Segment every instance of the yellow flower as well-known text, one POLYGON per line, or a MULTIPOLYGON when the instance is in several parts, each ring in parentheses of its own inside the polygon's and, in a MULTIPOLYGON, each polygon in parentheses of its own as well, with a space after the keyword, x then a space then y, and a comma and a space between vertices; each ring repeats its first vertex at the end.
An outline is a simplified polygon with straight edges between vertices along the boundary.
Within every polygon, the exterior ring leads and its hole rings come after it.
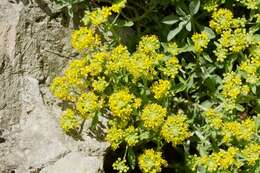
POLYGON ((220 0, 203 0, 202 3, 202 5, 203 9, 209 12, 214 11, 216 10, 220 3, 220 0))
POLYGON ((118 173, 127 173, 129 169, 130 168, 126 165, 126 161, 124 158, 123 160, 120 158, 118 158, 117 161, 114 162, 113 165, 112 164, 114 170, 118 171, 118 173))
POLYGON ((201 32, 200 34, 198 33, 193 34, 192 39, 192 40, 194 44, 194 46, 195 52, 200 53, 204 50, 203 49, 207 48, 209 41, 210 43, 210 38, 209 38, 207 33, 205 32, 201 32))
POLYGON ((185 116, 181 115, 171 115, 173 116, 169 116, 165 122, 162 127, 161 134, 164 139, 169 143, 170 142, 172 142, 172 145, 175 146, 179 144, 180 144, 191 135, 188 128, 189 128, 187 123, 186 120, 187 120, 185 116))
POLYGON ((240 93, 241 89, 241 85, 242 83, 240 75, 239 75, 234 72, 232 72, 224 74, 223 85, 223 89, 222 94, 227 98, 229 98, 236 99, 237 97, 240 93))
POLYGON ((223 150, 218 151, 220 152, 215 152, 209 155, 202 156, 200 157, 196 157, 194 158, 195 160, 194 166, 195 168, 201 166, 205 167, 208 171, 208 172, 223 171, 231 171, 233 167, 234 168, 238 169, 241 165, 241 162, 237 160, 236 161, 236 156, 239 152, 238 148, 233 147, 229 147, 227 151, 223 150))
POLYGON ((55 96, 60 99, 66 101, 74 100, 74 99, 73 95, 72 97, 69 89, 69 87, 66 82, 67 82, 67 79, 64 77, 58 77, 54 78, 54 79, 51 84, 50 89, 54 95, 55 96))
POLYGON ((250 144, 246 146, 245 147, 241 152, 242 156, 243 156, 250 166, 254 166, 255 165, 257 160, 260 160, 260 145, 258 144, 253 143, 251 144, 250 144))
POLYGON ((164 75, 168 76, 173 79, 174 79, 177 74, 178 74, 179 70, 182 67, 179 64, 179 60, 174 56, 170 58, 165 62, 165 67, 160 68, 160 69, 163 73, 164 75))
POLYGON ((221 44, 217 43, 216 44, 217 47, 216 50, 213 51, 217 58, 217 61, 222 62, 227 58, 228 53, 228 49, 224 48, 221 44))
POLYGON ((238 2, 242 4, 248 8, 249 9, 258 9, 258 7, 260 3, 259 1, 255 0, 235 0, 238 2))
POLYGON ((205 117, 207 121, 210 125, 211 126, 216 129, 220 129, 221 128, 223 124, 223 119, 222 121, 220 113, 215 110, 215 109, 210 108, 205 112, 203 114, 205 117))
POLYGON ((82 93, 87 86, 85 85, 83 80, 80 78, 70 78, 66 76, 61 76, 63 77, 57 77, 53 80, 51 84, 50 89, 55 96, 60 99, 66 101, 74 101, 77 99, 78 95, 78 93, 82 93))
POLYGON ((250 87, 248 85, 244 85, 241 87, 241 91, 243 95, 248 95, 250 91, 250 87))
POLYGON ((174 42, 170 43, 168 43, 165 49, 165 50, 171 54, 171 56, 177 56, 178 55, 180 50, 179 51, 178 45, 174 42))
POLYGON ((123 141, 124 137, 124 131, 121 129, 119 129, 115 127, 111 127, 110 130, 109 128, 106 136, 106 141, 107 141, 111 144, 111 148, 114 150, 116 150, 123 141))
POLYGON ((251 59, 249 59, 241 63, 239 68, 246 74, 246 81, 249 83, 254 84, 258 81, 260 80, 260 77, 257 72, 260 67, 260 57, 251 57, 251 59))
POLYGON ((141 115, 141 120, 143 120, 145 128, 146 127, 155 130, 161 126, 167 113, 166 108, 164 108, 161 106, 157 104, 149 104, 145 106, 141 115))
POLYGON ((127 0, 118 0, 114 3, 113 4, 111 8, 112 11, 116 13, 120 13, 120 12, 125 6, 127 2, 127 0))
POLYGON ((214 11, 212 15, 212 20, 210 22, 210 27, 216 31, 217 33, 221 33, 222 31, 230 29, 232 24, 233 15, 231 11, 227 9, 219 9, 218 11, 214 11))
POLYGON ((256 125, 255 127, 255 122, 251 119, 247 119, 243 121, 240 123, 236 121, 224 123, 222 128, 221 133, 223 136, 223 141, 227 143, 231 141, 232 141, 233 138, 235 138, 238 140, 242 140, 249 141, 252 137, 255 131, 256 125))
POLYGON ((148 56, 144 53, 139 51, 134 53, 129 61, 129 63, 127 67, 127 71, 133 76, 134 80, 135 81, 136 81, 141 77, 143 77, 149 79, 153 79, 153 75, 154 77, 157 73, 154 68, 155 66, 155 61, 148 56))
POLYGON ((246 48, 251 44, 251 35, 247 33, 245 29, 238 28, 232 32, 231 30, 227 31, 224 31, 219 40, 218 40, 222 47, 223 47, 234 53, 237 53, 244 50, 246 48))
POLYGON ((139 140, 138 129, 134 128, 134 126, 129 126, 125 131, 125 139, 126 143, 130 146, 135 146, 138 142, 139 140))
POLYGON ((94 80, 93 84, 92 84, 94 91, 100 92, 101 93, 105 90, 108 85, 108 83, 105 79, 105 78, 98 77, 98 80, 94 80))
POLYGON ((156 173, 161 172, 162 168, 162 167, 167 166, 167 161, 162 158, 162 154, 161 152, 157 152, 152 149, 146 149, 143 154, 141 154, 138 158, 138 163, 140 168, 143 173, 156 173))
POLYGON ((160 48, 160 43, 157 36, 153 35, 149 36, 147 35, 142 37, 140 42, 139 43, 138 47, 138 51, 145 52, 143 53, 148 53, 153 52, 160 48))
POLYGON ((108 62, 107 60, 106 65, 107 70, 106 72, 107 74, 112 73, 116 73, 123 69, 127 68, 129 65, 129 58, 130 54, 126 46, 118 45, 120 46, 115 47, 111 52, 109 57, 108 58, 108 62))
POLYGON ((101 7, 103 8, 99 8, 94 11, 91 12, 86 14, 87 18, 88 17, 92 24, 95 24, 93 25, 97 26, 103 23, 107 22, 108 19, 110 15, 112 15, 111 9, 112 11, 111 7, 101 7))
POLYGON ((74 110, 68 109, 66 109, 62 114, 61 118, 60 119, 60 124, 62 128, 66 133, 70 133, 72 131, 77 129, 78 127, 79 129, 80 124, 80 120, 73 111, 74 110))
POLYGON ((120 90, 120 91, 113 93, 109 98, 109 107, 112 112, 112 115, 118 117, 122 119, 127 119, 131 116, 132 110, 133 112, 132 104, 134 100, 134 95, 130 94, 128 90, 120 90))
POLYGON ((142 105, 142 99, 138 98, 137 97, 134 101, 133 106, 136 110, 137 109, 142 105))
POLYGON ((96 112, 101 106, 99 102, 98 101, 98 97, 92 92, 86 92, 88 93, 84 93, 81 95, 76 103, 76 109, 80 112, 82 117, 84 118, 88 118, 94 116, 96 112))
POLYGON ((87 49, 90 48, 90 49, 96 47, 101 45, 99 44, 101 44, 99 35, 95 34, 93 30, 94 29, 86 28, 88 27, 83 27, 78 30, 75 30, 72 34, 72 40, 71 38, 72 47, 76 49, 77 51, 82 52, 87 49))
POLYGON ((160 80, 156 82, 155 82, 152 87, 151 90, 154 94, 154 97, 157 99, 159 99, 165 96, 166 96, 167 93, 171 86, 171 83, 167 80, 160 80))

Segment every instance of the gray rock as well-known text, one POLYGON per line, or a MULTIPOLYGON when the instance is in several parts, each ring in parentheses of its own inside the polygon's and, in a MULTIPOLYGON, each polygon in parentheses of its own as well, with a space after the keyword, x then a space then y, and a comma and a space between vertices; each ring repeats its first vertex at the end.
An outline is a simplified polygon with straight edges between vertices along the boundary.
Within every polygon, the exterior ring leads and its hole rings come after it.
POLYGON ((40 173, 97 173, 101 172, 103 163, 102 158, 94 157, 87 157, 82 154, 78 152, 74 152, 70 153, 63 158, 54 163, 54 164, 47 167, 43 169, 40 173))
POLYGON ((60 102, 53 97, 49 90, 49 86, 52 79, 63 71, 70 59, 78 57, 71 48, 70 43, 70 37, 71 29, 69 20, 64 17, 63 13, 55 9, 55 5, 52 0, 18 0, 14 1, 8 0, 0 0, 0 173, 8 173, 14 171, 17 173, 22 173, 39 172, 61 170, 63 165, 67 168, 63 172, 68 169, 77 170, 75 164, 82 165, 81 171, 85 169, 91 173, 95 173, 102 168, 103 162, 103 157, 108 146, 107 143, 98 140, 87 135, 87 128, 84 129, 82 141, 77 141, 68 136, 63 133, 59 126, 59 117, 62 109, 58 106, 60 102))

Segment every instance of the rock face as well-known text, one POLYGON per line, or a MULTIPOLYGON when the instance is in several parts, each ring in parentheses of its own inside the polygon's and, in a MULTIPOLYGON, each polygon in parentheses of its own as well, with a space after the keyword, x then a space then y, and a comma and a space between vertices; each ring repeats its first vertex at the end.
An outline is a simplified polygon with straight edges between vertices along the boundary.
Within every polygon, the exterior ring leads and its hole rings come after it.
POLYGON ((88 136, 84 133, 82 141, 77 141, 65 135, 61 130, 59 126, 59 115, 61 111, 59 106, 57 106, 59 102, 53 98, 48 88, 50 83, 54 76, 60 74, 70 59, 76 58, 77 54, 73 53, 70 47, 70 30, 69 20, 64 17, 64 13, 57 10, 49 0, 35 0, 35 2, 31 2, 24 0, 20 1, 4 0, 0 0, 0 173, 34 173, 38 172, 45 173, 73 172, 78 173, 93 173, 102 172, 104 154, 107 147, 106 143, 97 140, 88 136))

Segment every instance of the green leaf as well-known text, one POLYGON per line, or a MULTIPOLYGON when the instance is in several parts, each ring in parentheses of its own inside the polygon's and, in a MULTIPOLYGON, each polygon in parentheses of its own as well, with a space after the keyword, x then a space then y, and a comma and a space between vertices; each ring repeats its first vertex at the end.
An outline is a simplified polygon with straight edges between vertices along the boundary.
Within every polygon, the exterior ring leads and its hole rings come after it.
POLYGON ((186 16, 186 13, 185 12, 181 7, 177 6, 176 9, 176 13, 181 16, 186 16))
POLYGON ((203 102, 200 104, 203 108, 210 108, 213 104, 211 101, 207 100, 203 102))
POLYGON ((140 141, 149 139, 151 135, 150 134, 148 131, 144 131, 140 134, 139 139, 142 140, 140 141))
POLYGON ((90 129, 93 130, 95 130, 99 121, 99 118, 98 117, 102 115, 101 112, 97 112, 99 113, 96 113, 92 119, 91 125, 90 129))
POLYGON ((208 61, 208 62, 213 63, 213 61, 207 53, 203 53, 203 58, 208 61))
POLYGON ((174 93, 178 93, 184 91, 186 89, 186 85, 185 85, 182 83, 178 84, 174 89, 174 93))
POLYGON ((173 30, 172 30, 168 33, 167 40, 169 41, 173 39, 179 32, 180 34, 180 32, 183 28, 183 27, 186 22, 180 22, 178 27, 173 30))
POLYGON ((214 39, 216 37, 215 33, 211 28, 204 26, 202 30, 202 31, 207 33, 207 34, 210 39, 214 39))
POLYGON ((172 30, 168 33, 167 40, 169 41, 173 39, 182 29, 183 28, 178 27, 176 28, 173 30, 172 30))
POLYGON ((191 21, 189 21, 186 26, 186 30, 190 32, 191 30, 191 21))
POLYGON ((240 111, 241 112, 245 111, 245 109, 242 105, 238 104, 236 104, 236 110, 240 111))
POLYGON ((132 170, 134 170, 136 165, 136 157, 134 152, 132 148, 129 148, 127 153, 127 157, 129 165, 132 170))
POLYGON ((205 81, 204 82, 204 83, 209 90, 214 91, 216 90, 216 81, 214 77, 215 76, 210 76, 208 77, 207 77, 205 81))
POLYGON ((134 25, 134 22, 133 21, 119 20, 119 18, 115 24, 115 26, 120 27, 130 27, 134 25))
POLYGON ((194 0, 190 2, 189 6, 189 10, 192 15, 197 14, 199 10, 200 6, 200 0, 194 0))
POLYGON ((163 19, 162 23, 169 25, 172 25, 178 22, 179 21, 179 17, 175 15, 169 15, 171 16, 167 16, 163 19))

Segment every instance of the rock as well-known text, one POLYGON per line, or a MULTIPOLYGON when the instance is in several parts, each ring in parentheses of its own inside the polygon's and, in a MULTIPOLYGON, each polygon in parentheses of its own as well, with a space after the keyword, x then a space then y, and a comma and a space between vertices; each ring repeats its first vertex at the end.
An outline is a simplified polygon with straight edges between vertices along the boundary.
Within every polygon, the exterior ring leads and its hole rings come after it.
POLYGON ((55 5, 52 0, 34 0, 34 2, 25 0, 7 1, 9 0, 0 0, 0 173, 7 173, 13 172, 18 173, 33 173, 48 170, 50 171, 59 169, 61 164, 65 162, 65 166, 69 166, 75 170, 75 164, 82 165, 82 169, 86 169, 95 173, 103 167, 103 157, 108 146, 107 143, 98 140, 87 135, 87 129, 84 130, 83 141, 76 140, 64 134, 59 126, 59 117, 62 109, 58 106, 59 102, 53 97, 49 90, 49 85, 53 78, 61 73, 72 58, 76 58, 77 54, 71 49, 70 42, 70 34, 72 29, 68 20, 61 11, 55 9, 55 5), (74 164, 69 164, 68 160, 74 164))
POLYGON ((17 141, 17 145, 11 158, 13 160, 15 160, 18 165, 17 170, 22 170, 35 169, 43 167, 47 164, 56 160, 64 155, 70 151, 65 145, 64 136, 60 128, 59 128, 57 120, 44 104, 40 92, 39 85, 37 80, 33 78, 25 76, 22 82, 23 89, 21 93, 22 107, 21 120, 19 126, 20 133, 17 133, 16 137, 17 141))
POLYGON ((67 154, 65 157, 59 160, 52 165, 49 166, 41 170, 40 173, 97 173, 101 172, 102 168, 103 162, 102 158, 94 157, 87 157, 80 153, 76 152, 74 152, 67 154))

